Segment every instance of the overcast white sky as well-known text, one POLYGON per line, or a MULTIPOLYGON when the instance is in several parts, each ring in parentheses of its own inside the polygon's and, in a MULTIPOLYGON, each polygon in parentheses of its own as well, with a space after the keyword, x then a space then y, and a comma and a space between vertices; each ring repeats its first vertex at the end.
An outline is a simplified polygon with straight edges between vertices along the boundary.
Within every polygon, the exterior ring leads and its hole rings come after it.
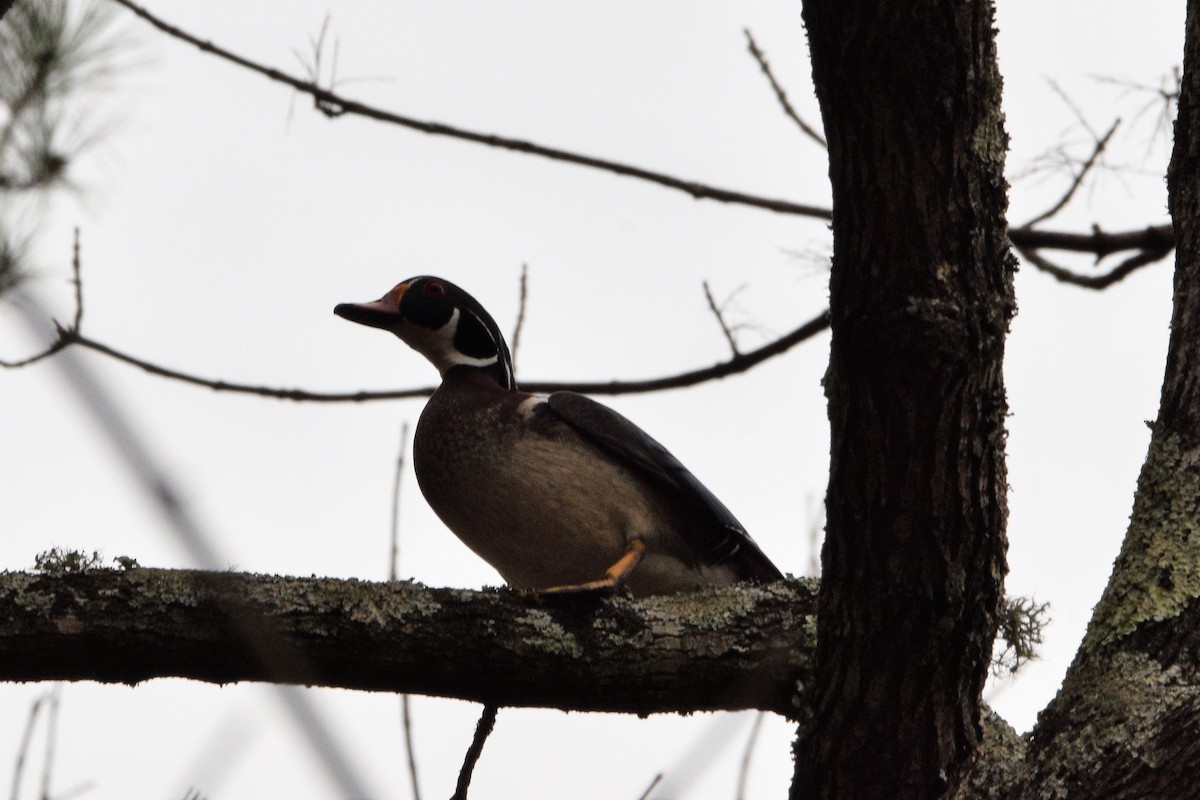
MULTIPOLYGON (((430 385, 434 370, 395 339, 334 318, 335 302, 371 299, 410 274, 439 273, 468 289, 511 331, 521 264, 529 265, 530 291, 517 375, 527 380, 638 378, 706 365, 728 354, 700 287, 706 278, 720 297, 744 286, 735 303, 747 350, 815 315, 826 303, 827 227, 819 222, 702 201, 647 184, 347 117, 329 121, 288 90, 167 39, 119 11, 140 61, 100 105, 118 123, 103 146, 77 165, 81 193, 54 203, 37 236, 39 277, 29 288, 66 318, 71 227, 82 228, 87 334, 150 360, 216 379, 330 390, 430 385)), ((745 46, 742 28, 752 29, 802 114, 817 122, 798 3, 635 2, 266 3, 149 1, 151 9, 199 36, 292 72, 329 10, 343 93, 403 114, 518 137, 757 194, 826 205, 829 194, 823 153, 786 121, 745 46)), ((1054 607, 1042 660, 990 693, 1001 714, 1024 731, 1056 690, 1118 551, 1158 397, 1171 301, 1168 262, 1099 294, 1062 285, 1024 265, 1006 366, 1010 401, 1010 594, 1032 594, 1054 607)), ((234 568, 258 572, 385 579, 389 496, 401 421, 416 421, 421 401, 315 406, 215 394, 83 354, 141 427, 234 568)), ((1004 2, 998 13, 1012 176, 1057 142, 1086 143, 1071 113, 1045 80, 1054 77, 1101 130, 1119 115, 1125 120, 1112 161, 1134 169, 1102 180, 1052 226, 1121 229, 1165 222, 1165 139, 1153 137, 1153 114, 1134 119, 1147 99, 1094 80, 1098 74, 1154 84, 1181 59, 1183 3, 1004 2)), ((90 798, 181 797, 189 785, 217 798, 332 796, 332 791, 265 688, 158 681, 134 688, 74 684, 64 687, 54 788, 91 782, 90 798)), ((802 574, 810 561, 806 534, 827 482, 828 433, 820 381, 827 356, 827 334, 744 375, 692 390, 606 400, 670 447, 737 515, 783 570, 802 574)), ((81 409, 53 363, 0 374, 0 569, 23 569, 51 545, 136 557, 144 566, 190 565, 81 409)), ((732 798, 747 716, 637 718, 503 710, 476 773, 474 797, 633 797, 688 754, 716 718, 741 731, 680 796, 732 798)), ((324 690, 312 692, 375 797, 408 797, 395 698, 324 690)), ((499 578, 442 528, 407 475, 403 493, 402 573, 428 584, 476 587, 499 578)), ((479 710, 469 703, 415 700, 417 749, 426 797, 448 797, 479 710)), ((791 725, 768 718, 755 758, 750 797, 783 797, 791 774, 791 725)), ((29 704, 44 686, 0 686, 0 782, 7 779, 29 704)), ((1010 218, 1017 225, 1055 202, 1065 179, 1015 180, 1010 218)), ((11 305, 0 305, 0 355, 10 358, 36 349, 11 305)))

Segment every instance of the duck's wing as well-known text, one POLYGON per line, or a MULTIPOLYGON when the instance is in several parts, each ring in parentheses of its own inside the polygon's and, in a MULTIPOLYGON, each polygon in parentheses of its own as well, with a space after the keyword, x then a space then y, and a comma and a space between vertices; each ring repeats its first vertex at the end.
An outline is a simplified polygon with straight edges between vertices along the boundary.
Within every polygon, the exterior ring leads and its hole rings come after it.
POLYGON ((617 412, 580 394, 562 391, 551 394, 546 400, 546 407, 581 436, 637 471, 650 477, 657 485, 676 499, 697 511, 708 523, 701 526, 682 526, 681 533, 698 559, 708 565, 732 565, 742 579, 755 579, 765 582, 783 579, 783 575, 757 545, 729 509, 660 443, 617 412))

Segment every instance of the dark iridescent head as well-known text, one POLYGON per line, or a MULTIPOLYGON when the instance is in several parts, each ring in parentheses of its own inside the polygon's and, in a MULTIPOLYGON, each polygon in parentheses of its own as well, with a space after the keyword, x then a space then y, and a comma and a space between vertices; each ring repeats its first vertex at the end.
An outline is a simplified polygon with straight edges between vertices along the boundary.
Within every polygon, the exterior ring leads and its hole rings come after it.
POLYGON ((470 295, 450 282, 431 276, 418 276, 399 283, 377 301, 359 304, 345 303, 335 306, 334 313, 343 318, 357 323, 390 331, 428 359, 443 375, 454 366, 467 366, 484 370, 506 389, 516 390, 511 357, 503 336, 490 314, 470 295))

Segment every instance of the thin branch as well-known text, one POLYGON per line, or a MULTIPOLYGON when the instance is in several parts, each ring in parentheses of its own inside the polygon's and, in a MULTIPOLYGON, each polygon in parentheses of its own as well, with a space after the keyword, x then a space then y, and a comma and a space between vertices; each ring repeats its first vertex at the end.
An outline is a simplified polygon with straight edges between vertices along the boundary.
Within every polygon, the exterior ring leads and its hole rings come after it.
POLYGON ((1133 254, 1105 273, 1098 275, 1085 275, 1055 264, 1043 256, 1035 250, 1017 247, 1018 252, 1033 265, 1062 282, 1094 290, 1104 289, 1122 280, 1141 268, 1159 261, 1168 256, 1173 248, 1158 250, 1146 250, 1133 254))
MULTIPOLYGON (((409 425, 406 419, 402 425, 392 493, 390 536, 391 545, 389 575, 389 582, 394 583, 398 581, 399 569, 399 528, 401 487, 406 459, 409 425)), ((407 763, 413 799, 417 800, 421 798, 412 729, 411 703, 409 694, 402 694, 401 699, 401 722, 407 763)))
MULTIPOLYGON (((828 312, 823 312, 790 333, 757 349, 707 367, 653 379, 625 381, 591 382, 534 382, 521 384, 527 391, 547 393, 562 390, 570 390, 599 395, 615 395, 641 393, 686 387, 744 372, 774 356, 779 355, 829 327, 828 312)), ((62 330, 55 350, 74 344, 108 356, 152 374, 219 391, 254 395, 294 401, 317 402, 359 402, 416 398, 430 396, 437 387, 379 391, 335 392, 329 393, 251 385, 204 378, 161 366, 117 350, 79 333, 62 330)))
POLYGON ((1170 223, 1135 230, 1107 233, 1095 227, 1088 234, 1035 229, 1025 226, 1009 230, 1009 235, 1011 243, 1019 248, 1032 249, 1045 249, 1091 253, 1100 258, 1116 253, 1130 250, 1169 249, 1174 246, 1175 236, 1170 223))
POLYGON ((13 771, 13 778, 10 796, 11 800, 18 800, 21 781, 23 776, 26 758, 30 749, 36 722, 44 703, 48 700, 50 692, 46 692, 38 696, 31 704, 26 724, 15 759, 13 771))
POLYGON ((406 457, 409 425, 406 419, 402 424, 398 454, 395 467, 391 507, 390 536, 391 545, 389 567, 389 581, 397 582, 399 573, 399 520, 401 487, 406 457))
POLYGON ((489 146, 579 165, 645 181, 684 192, 696 199, 704 199, 750 206, 778 212, 827 220, 831 219, 831 210, 824 208, 778 199, 768 198, 720 188, 617 162, 588 156, 523 140, 490 134, 484 134, 436 122, 416 119, 386 111, 339 95, 317 85, 238 55, 209 41, 202 40, 166 22, 130 0, 113 0, 167 35, 190 44, 205 52, 311 96, 322 112, 334 116, 350 114, 393 124, 434 135, 446 136, 489 146))
MULTIPOLYGON (((162 32, 215 56, 311 96, 319 107, 335 107, 345 114, 354 114, 435 135, 440 135, 601 170, 646 181, 684 192, 696 199, 710 199, 825 220, 833 218, 829 209, 726 190, 625 164, 583 155, 522 140, 470 131, 439 123, 419 120, 385 111, 340 96, 319 86, 250 60, 207 41, 202 40, 164 21, 130 0, 113 0, 162 32)), ((1090 252, 1101 256, 1122 250, 1146 249, 1148 239, 1174 239, 1170 224, 1115 234, 1080 234, 1071 232, 1034 230, 1027 227, 1011 229, 1010 236, 1014 244, 1026 248, 1043 248, 1090 252)), ((288 399, 326 399, 301 396, 305 393, 287 392, 288 399)), ((344 395, 328 399, 355 400, 376 398, 344 395)), ((640 387, 629 391, 647 391, 640 387)))
POLYGON ((725 321, 723 314, 723 308, 716 303, 706 279, 702 284, 708 306, 714 315, 731 350, 732 356, 737 358, 740 354, 734 335, 732 331, 725 321))
POLYGON ((403 733, 413 800, 421 800, 421 796, 415 755, 414 740, 412 732, 411 698, 410 694, 401 694, 401 716, 403 733))
POLYGON ((648 800, 654 790, 662 781, 665 773, 659 772, 654 777, 648 786, 639 797, 638 800, 648 800))
POLYGON ((753 754, 766 712, 759 711, 756 717, 749 735, 740 765, 737 786, 736 800, 745 800, 750 768, 753 754))
POLYGON ((466 753, 452 800, 466 800, 473 772, 487 739, 492 732, 495 724, 498 709, 496 705, 486 704, 483 709, 481 716, 477 724, 473 739, 466 753))
POLYGON ((1119 117, 1112 124, 1106 133, 1095 141, 1092 153, 1083 163, 1063 196, 1050 208, 1027 222, 1024 227, 1030 228, 1036 224, 1054 216, 1068 204, 1105 150, 1109 142, 1121 123, 1119 117))
POLYGON ((60 336, 45 349, 31 356, 22 359, 14 360, 0 359, 0 368, 16 369, 31 365, 51 356, 74 342, 60 336))
MULTIPOLYGON (((252 385, 207 378, 165 367, 118 350, 84 335, 80 329, 83 305, 82 286, 77 248, 73 264, 76 290, 75 326, 69 329, 56 325, 57 337, 42 353, 17 361, 0 360, 0 367, 17 368, 37 362, 72 345, 81 346, 157 376, 219 391, 254 395, 301 402, 357 402, 416 398, 430 396, 436 387, 425 387, 401 390, 330 393, 252 385)), ((828 327, 827 313, 824 312, 792 332, 755 350, 708 367, 661 378, 639 381, 591 383, 575 382, 544 382, 527 384, 525 388, 537 392, 551 392, 565 389, 608 395, 639 393, 686 387, 746 371, 767 359, 784 352, 828 327)), ((524 297, 525 281, 523 276, 521 293, 524 297)))
POLYGON ((72 281, 74 289, 75 309, 72 326, 72 330, 79 331, 81 327, 84 310, 84 306, 82 290, 81 267, 80 229, 77 225, 74 229, 72 255, 72 281))
POLYGON ((519 300, 518 313, 513 332, 510 356, 515 370, 521 334, 523 330, 525 318, 527 299, 527 264, 522 263, 519 287, 519 300))
POLYGON ((50 786, 55 756, 59 703, 61 692, 61 684, 57 684, 49 692, 45 749, 42 768, 41 795, 42 800, 51 800, 50 786))
MULTIPOLYGON (((80 231, 77 226, 74 231, 72 262, 72 281, 74 288, 75 307, 72 326, 69 332, 78 332, 81 326, 84 306, 82 293, 80 231)), ((19 368, 33 364, 55 354, 73 343, 71 336, 55 321, 55 326, 58 334, 55 340, 43 351, 23 359, 12 361, 0 359, 0 368, 19 368)))
POLYGON ((823 136, 812 126, 802 119, 795 110, 782 87, 775 77, 764 54, 758 46, 749 29, 744 29, 749 51, 755 59, 769 82, 785 114, 796 123, 800 130, 824 149, 828 149, 827 143, 823 136))
POLYGON ((1082 110, 1059 84, 1052 78, 1048 78, 1047 81, 1053 91, 1071 111, 1080 125, 1087 131, 1094 140, 1099 139, 1100 135, 1091 125, 1088 121, 1082 110))

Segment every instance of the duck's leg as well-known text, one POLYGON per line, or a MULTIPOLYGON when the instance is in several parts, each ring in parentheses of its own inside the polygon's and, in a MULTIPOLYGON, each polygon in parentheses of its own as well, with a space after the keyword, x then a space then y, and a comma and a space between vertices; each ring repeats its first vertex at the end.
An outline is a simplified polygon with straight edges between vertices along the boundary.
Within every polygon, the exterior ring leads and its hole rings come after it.
POLYGON ((585 583, 560 586, 539 590, 540 595, 556 595, 572 593, 611 593, 619 589, 628 577, 643 559, 645 552, 645 542, 640 539, 632 539, 622 556, 607 569, 603 578, 585 583))

